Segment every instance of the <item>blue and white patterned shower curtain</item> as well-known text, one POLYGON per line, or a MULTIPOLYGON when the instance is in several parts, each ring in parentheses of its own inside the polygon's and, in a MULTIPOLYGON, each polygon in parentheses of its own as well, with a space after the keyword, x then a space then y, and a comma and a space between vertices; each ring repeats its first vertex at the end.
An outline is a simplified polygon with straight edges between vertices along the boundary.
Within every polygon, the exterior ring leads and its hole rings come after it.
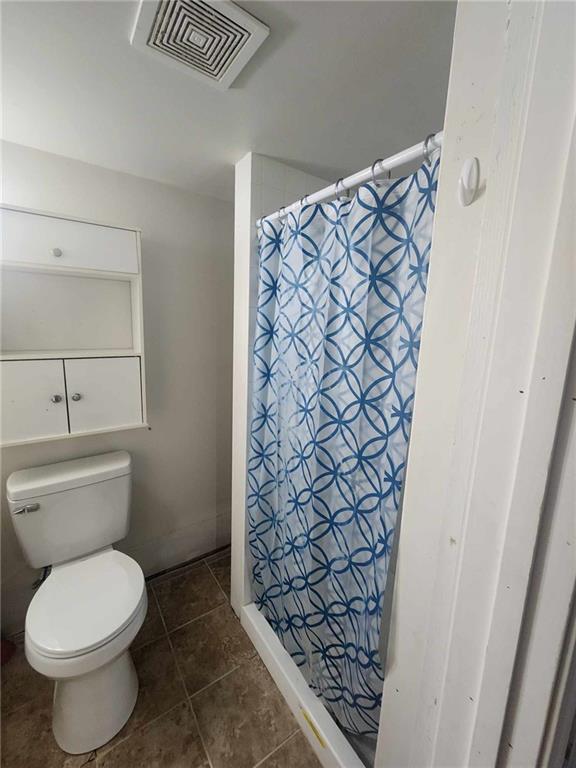
POLYGON ((383 676, 378 650, 384 588, 407 456, 435 204, 438 162, 404 178, 360 187, 353 199, 304 206, 281 223, 264 221, 259 229, 259 288, 253 359, 253 411, 249 438, 248 503, 252 585, 255 602, 313 688, 343 727, 356 734, 377 733, 383 676))

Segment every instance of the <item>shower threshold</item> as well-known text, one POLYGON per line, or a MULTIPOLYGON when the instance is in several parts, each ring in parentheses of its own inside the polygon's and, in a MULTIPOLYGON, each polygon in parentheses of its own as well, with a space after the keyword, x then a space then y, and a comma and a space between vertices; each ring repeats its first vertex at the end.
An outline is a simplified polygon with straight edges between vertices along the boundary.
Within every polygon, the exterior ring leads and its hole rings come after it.
POLYGON ((299 669, 266 620, 258 610, 253 602, 242 608, 240 617, 242 625, 252 641, 261 658, 274 680, 324 768, 365 768, 365 764, 319 698, 313 693, 299 669))

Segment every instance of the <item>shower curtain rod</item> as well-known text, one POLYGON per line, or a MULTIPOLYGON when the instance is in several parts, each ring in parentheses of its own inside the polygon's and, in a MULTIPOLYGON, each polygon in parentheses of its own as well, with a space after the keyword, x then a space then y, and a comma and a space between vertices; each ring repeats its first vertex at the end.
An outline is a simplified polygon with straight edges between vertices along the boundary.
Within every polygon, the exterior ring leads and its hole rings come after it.
POLYGON ((372 166, 358 172, 312 194, 305 196, 300 200, 269 215, 260 218, 257 222, 258 227, 264 220, 273 221, 282 217, 296 210, 303 204, 313 204, 325 201, 352 188, 383 175, 395 168, 412 161, 424 158, 428 153, 441 148, 444 133, 441 131, 435 134, 431 134, 427 139, 388 158, 376 161, 372 166))

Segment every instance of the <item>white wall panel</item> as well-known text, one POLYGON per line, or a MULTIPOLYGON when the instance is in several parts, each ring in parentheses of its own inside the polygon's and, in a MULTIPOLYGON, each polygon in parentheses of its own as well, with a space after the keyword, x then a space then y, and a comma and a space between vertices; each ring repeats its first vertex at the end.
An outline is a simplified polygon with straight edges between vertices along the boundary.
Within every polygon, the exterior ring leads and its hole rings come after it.
POLYGON ((5 269, 2 274, 1 297, 1 342, 2 354, 55 351, 59 356, 62 350, 131 350, 133 342, 132 327, 131 282, 125 280, 101 279, 71 275, 5 269))

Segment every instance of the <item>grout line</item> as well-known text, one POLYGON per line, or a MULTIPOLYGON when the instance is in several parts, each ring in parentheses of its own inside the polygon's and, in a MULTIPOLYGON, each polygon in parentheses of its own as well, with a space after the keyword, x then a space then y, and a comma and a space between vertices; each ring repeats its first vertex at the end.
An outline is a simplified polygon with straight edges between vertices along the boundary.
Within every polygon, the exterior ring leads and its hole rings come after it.
POLYGON ((219 677, 215 679, 208 684, 188 695, 190 699, 198 695, 206 690, 218 682, 224 679, 240 668, 243 664, 238 664, 219 677))
MULTIPOLYGON (((19 711, 28 706, 32 706, 35 708, 38 706, 47 707, 51 709, 52 705, 54 690, 54 681, 48 678, 44 678, 50 684, 50 694, 46 693, 44 702, 42 696, 38 696, 24 701, 7 709, 4 701, 5 697, 3 691, 5 683, 3 676, 0 686, 0 720, 7 717, 12 714, 19 711)), ((3 673, 7 676, 9 674, 7 670, 3 673)), ((33 675, 39 675, 35 670, 33 675)), ((21 649, 23 654, 25 649, 21 649)), ((1 767, 1 758, 0 765, 1 767)))
POLYGON ((214 768, 204 740, 197 716, 192 705, 190 698, 187 693, 187 690, 184 678, 180 669, 176 653, 175 653, 169 633, 167 637, 174 663, 181 683, 186 693, 188 706, 197 729, 199 738, 205 753, 210 768, 214 768))
POLYGON ((226 602, 230 603, 230 598, 228 594, 224 591, 224 589, 218 580, 209 563, 207 561, 206 564, 210 572, 218 585, 218 586, 220 590, 223 594, 226 600, 226 602))
POLYGON ((139 726, 134 730, 121 738, 114 745, 107 747, 107 745, 119 734, 117 734, 105 744, 95 750, 97 760, 99 756, 103 756, 114 751, 119 746, 129 739, 142 731, 186 702, 186 699, 182 698, 179 702, 169 709, 157 715, 139 726))
MULTIPOLYGON (((168 634, 161 610, 156 596, 152 589, 148 590, 150 597, 155 603, 160 617, 162 628, 162 634, 147 641, 143 643, 134 645, 134 640, 130 647, 130 650, 137 651, 148 646, 152 643, 165 638, 168 634)), ((135 639, 136 641, 138 636, 137 635, 135 639)))
POLYGON ((208 611, 207 611, 182 624, 178 625, 172 629, 168 630, 167 628, 167 634, 171 634, 178 630, 179 630, 201 619, 202 619, 220 609, 226 604, 220 603, 208 611))
POLYGON ((213 768, 213 764, 208 751, 206 747, 198 719, 192 703, 190 699, 188 699, 188 705, 197 729, 200 741, 207 759, 209 766, 209 768, 213 768))
MULTIPOLYGON (((175 631, 193 622, 206 616, 226 604, 230 604, 229 597, 224 590, 207 562, 204 560, 198 564, 205 566, 216 585, 224 600, 209 610, 191 619, 168 630, 163 614, 158 596, 156 594, 154 583, 148 583, 149 586, 156 600, 167 634, 175 631)), ((166 579, 158 583, 160 584, 170 579, 166 579)))
MULTIPOLYGON (((153 589, 152 590, 152 594, 153 594, 157 604, 161 620, 162 626, 163 626, 166 637, 169 635, 167 627, 164 616, 162 610, 160 606, 160 602, 157 597, 153 589)), ((170 643, 170 647, 172 647, 171 645, 170 643)))
MULTIPOLYGON (((217 611, 226 607, 230 608, 229 604, 225 603, 221 603, 216 606, 205 613, 198 616, 191 620, 168 631, 161 609, 159 608, 161 619, 166 632, 166 637, 168 638, 178 671, 181 677, 188 697, 191 698, 204 691, 212 685, 228 676, 242 666, 241 662, 222 675, 196 691, 189 693, 178 663, 177 655, 172 644, 171 635, 177 631, 217 611)), ((246 660, 248 661, 254 658, 258 655, 256 648, 253 646, 254 653, 246 660)), ((156 597, 157 604, 160 604, 156 597)))
POLYGON ((162 613, 159 602, 155 593, 152 587, 150 587, 150 591, 151 593, 159 613, 161 620, 163 626, 166 632, 166 630, 162 613))
POLYGON ((274 754, 290 741, 293 737, 294 738, 301 729, 298 726, 296 730, 269 753, 254 765, 253 768, 258 768, 274 754))
POLYGON ((220 584, 213 571, 208 563, 205 563, 212 577, 217 585, 219 590, 223 595, 225 599, 225 601, 229 603, 229 598, 220 584))
MULTIPOLYGON (((10 709, 5 709, 3 704, 1 710, 1 720, 19 711, 28 706, 35 705, 38 700, 39 699, 33 698, 18 705, 10 709)), ((48 698, 42 706, 50 707, 52 706, 53 690, 52 691, 52 696, 48 698)))
POLYGON ((162 628, 163 626, 164 633, 167 637, 168 632, 163 613, 160 604, 160 602, 151 584, 150 586, 150 592, 155 602, 160 617, 162 628))

